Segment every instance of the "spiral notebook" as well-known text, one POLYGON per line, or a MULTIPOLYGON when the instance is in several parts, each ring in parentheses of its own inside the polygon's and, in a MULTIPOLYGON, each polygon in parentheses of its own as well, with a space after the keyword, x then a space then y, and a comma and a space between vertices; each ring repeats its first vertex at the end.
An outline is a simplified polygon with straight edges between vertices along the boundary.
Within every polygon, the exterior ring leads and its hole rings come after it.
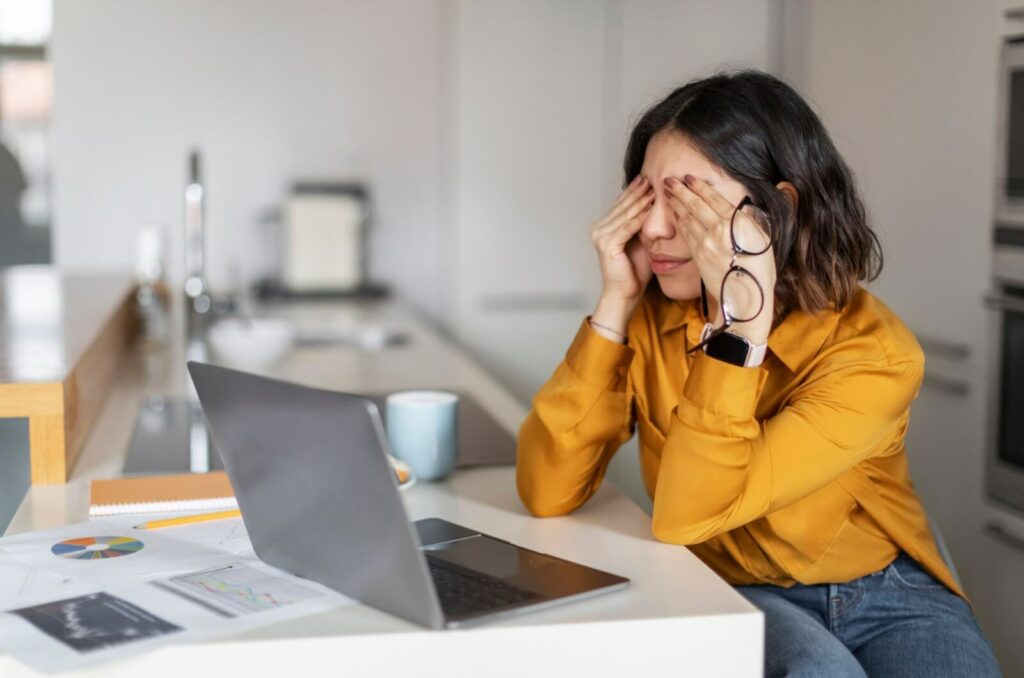
POLYGON ((89 516, 104 516, 128 514, 227 510, 237 508, 237 502, 227 476, 222 470, 211 473, 167 475, 95 480, 91 481, 89 516))

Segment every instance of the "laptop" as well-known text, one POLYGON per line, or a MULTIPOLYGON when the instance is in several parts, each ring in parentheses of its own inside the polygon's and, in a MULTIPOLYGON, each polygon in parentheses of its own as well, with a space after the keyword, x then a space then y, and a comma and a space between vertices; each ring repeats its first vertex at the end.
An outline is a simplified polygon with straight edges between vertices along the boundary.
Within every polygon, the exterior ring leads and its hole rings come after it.
POLYGON ((232 484, 255 552, 266 563, 325 585, 377 609, 429 628, 457 628, 529 612, 627 587, 629 579, 521 547, 438 517, 409 522, 394 474, 387 459, 387 442, 376 406, 366 397, 317 389, 191 361, 188 367, 212 436, 232 484))

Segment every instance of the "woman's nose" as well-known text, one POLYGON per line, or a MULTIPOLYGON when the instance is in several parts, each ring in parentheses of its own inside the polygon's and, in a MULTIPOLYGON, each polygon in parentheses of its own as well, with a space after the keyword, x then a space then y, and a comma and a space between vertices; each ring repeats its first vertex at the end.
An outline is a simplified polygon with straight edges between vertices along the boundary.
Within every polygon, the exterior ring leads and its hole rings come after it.
POLYGON ((674 214, 665 203, 663 199, 659 196, 656 200, 654 205, 641 227, 641 231, 645 237, 651 240, 660 239, 672 239, 675 235, 675 221, 674 214))

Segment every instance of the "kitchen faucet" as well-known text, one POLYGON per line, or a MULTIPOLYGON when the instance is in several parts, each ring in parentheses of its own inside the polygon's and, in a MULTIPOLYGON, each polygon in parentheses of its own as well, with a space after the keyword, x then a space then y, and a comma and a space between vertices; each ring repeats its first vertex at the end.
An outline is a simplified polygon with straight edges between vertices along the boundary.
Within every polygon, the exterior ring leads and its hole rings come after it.
POLYGON ((201 177, 201 160, 198 150, 193 150, 189 157, 189 182, 185 189, 185 274, 184 291, 186 299, 186 337, 190 339, 201 333, 207 314, 211 311, 212 303, 207 284, 205 265, 205 238, 204 189, 201 177))

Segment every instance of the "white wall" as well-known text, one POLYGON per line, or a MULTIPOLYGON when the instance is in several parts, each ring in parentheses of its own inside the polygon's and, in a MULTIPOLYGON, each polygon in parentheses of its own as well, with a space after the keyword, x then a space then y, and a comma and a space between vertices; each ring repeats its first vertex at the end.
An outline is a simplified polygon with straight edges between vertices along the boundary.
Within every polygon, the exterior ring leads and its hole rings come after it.
POLYGON ((156 220, 170 227, 174 247, 173 274, 180 275, 182 207, 187 152, 194 144, 203 150, 209 199, 209 272, 213 285, 225 283, 232 260, 249 267, 261 232, 257 222, 264 209, 279 202, 295 178, 367 179, 374 194, 376 217, 371 272, 435 316, 441 310, 442 16, 440 0, 292 0, 284 3, 271 0, 56 0, 52 52, 55 74, 55 260, 68 268, 131 267, 136 231, 142 223, 156 220))

